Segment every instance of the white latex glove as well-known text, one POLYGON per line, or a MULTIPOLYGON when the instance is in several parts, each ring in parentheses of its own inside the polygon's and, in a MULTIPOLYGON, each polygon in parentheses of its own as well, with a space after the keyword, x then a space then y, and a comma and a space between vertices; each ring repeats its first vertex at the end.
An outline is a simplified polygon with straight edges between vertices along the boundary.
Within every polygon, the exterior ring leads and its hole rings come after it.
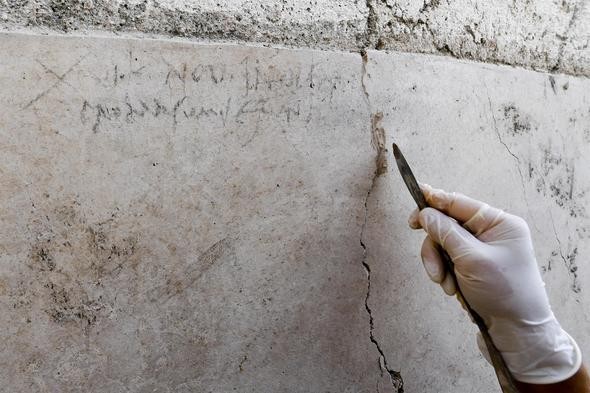
POLYGON ((559 382, 567 379, 577 372, 581 365, 581 353, 575 341, 563 330, 553 314, 536 261, 529 229, 523 219, 458 193, 448 193, 422 184, 422 190, 430 207, 410 215, 409 224, 414 229, 423 228, 428 234, 423 244, 421 253, 424 266, 430 278, 441 285, 448 295, 455 294, 455 287, 451 277, 446 271, 438 250, 443 247, 454 262, 457 281, 466 300, 485 322, 493 341, 516 379, 525 383, 544 384, 559 382))

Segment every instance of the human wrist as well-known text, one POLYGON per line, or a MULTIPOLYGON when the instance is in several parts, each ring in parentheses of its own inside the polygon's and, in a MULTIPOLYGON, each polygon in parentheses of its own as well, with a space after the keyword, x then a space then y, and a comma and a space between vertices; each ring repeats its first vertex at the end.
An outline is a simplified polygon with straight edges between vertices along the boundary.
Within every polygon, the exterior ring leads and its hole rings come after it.
POLYGON ((559 324, 556 318, 552 316, 541 322, 513 321, 499 319, 490 321, 489 331, 494 343, 501 353, 508 367, 516 379, 522 382, 534 384, 547 384, 560 382, 569 378, 577 372, 582 362, 581 352, 576 342, 559 324))

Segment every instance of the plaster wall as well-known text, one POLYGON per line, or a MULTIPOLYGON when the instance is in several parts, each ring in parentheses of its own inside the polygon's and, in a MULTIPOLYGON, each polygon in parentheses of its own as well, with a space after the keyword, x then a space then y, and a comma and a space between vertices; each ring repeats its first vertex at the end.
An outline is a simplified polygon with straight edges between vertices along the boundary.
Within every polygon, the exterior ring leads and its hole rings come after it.
POLYGON ((587 288, 590 223, 588 216, 590 117, 590 83, 586 78, 530 72, 503 66, 477 64, 436 56, 369 51, 365 54, 154 40, 4 33, 0 38, 0 166, 0 296, 2 327, 0 380, 4 392, 204 392, 498 392, 493 373, 476 349, 473 327, 458 305, 425 277, 418 257, 422 234, 411 232, 405 222, 413 206, 386 148, 396 139, 422 180, 479 197, 526 218, 531 225, 539 262, 557 316, 587 354, 590 350, 587 288))
POLYGON ((587 354, 590 350, 587 289, 590 223, 587 210, 590 179, 587 162, 590 139, 590 81, 581 77, 540 73, 503 66, 479 64, 438 56, 368 51, 364 57, 354 53, 161 40, 3 33, 0 40, 0 102, 0 210, 3 224, 0 235, 1 391, 190 392, 497 392, 492 370, 476 350, 473 327, 456 303, 428 280, 420 267, 419 251, 422 235, 411 231, 405 223, 413 205, 385 149, 396 139, 420 178, 430 183, 471 194, 526 218, 531 226, 539 260, 557 316, 587 354))

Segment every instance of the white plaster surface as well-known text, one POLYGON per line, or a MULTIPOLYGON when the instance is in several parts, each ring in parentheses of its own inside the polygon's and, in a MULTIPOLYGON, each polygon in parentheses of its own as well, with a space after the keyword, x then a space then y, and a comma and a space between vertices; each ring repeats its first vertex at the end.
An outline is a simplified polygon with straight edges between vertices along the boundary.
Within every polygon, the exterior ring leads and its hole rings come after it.
POLYGON ((399 143, 419 178, 437 186, 461 190, 529 219, 555 313, 587 354, 590 350, 587 287, 590 226, 587 209, 590 178, 587 168, 590 139, 589 80, 456 61, 433 56, 369 52, 365 62, 358 54, 125 39, 4 34, 0 36, 0 86, 11 87, 0 91, 0 301, 2 333, 0 352, 2 392, 229 392, 402 392, 383 366, 401 373, 405 392, 498 392, 492 372, 476 350, 472 326, 458 305, 425 277, 418 257, 422 235, 411 231, 405 222, 413 206, 394 166, 375 178, 374 130, 380 125, 399 143))
POLYGON ((2 231, 0 241, 2 351, 0 372, 1 390, 8 392, 227 392, 368 391, 391 388, 388 378, 380 373, 376 351, 369 339, 364 300, 367 285, 359 239, 364 215, 364 200, 374 167, 367 108, 360 85, 361 61, 358 55, 226 46, 204 46, 154 41, 3 35, 0 40, 0 86, 11 86, 0 93, 1 201, 2 231))

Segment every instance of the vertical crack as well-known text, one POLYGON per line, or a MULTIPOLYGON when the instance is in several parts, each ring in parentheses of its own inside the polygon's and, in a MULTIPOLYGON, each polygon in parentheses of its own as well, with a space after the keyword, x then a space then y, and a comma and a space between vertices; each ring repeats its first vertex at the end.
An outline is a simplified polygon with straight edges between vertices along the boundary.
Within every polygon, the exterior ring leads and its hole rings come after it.
POLYGON ((387 171, 387 155, 385 131, 380 122, 383 120, 383 113, 379 111, 373 114, 370 97, 366 83, 366 77, 371 75, 367 73, 368 53, 364 48, 360 53, 362 61, 360 82, 367 106, 368 111, 371 113, 370 122, 371 120, 371 145, 377 152, 375 160, 376 169, 375 173, 377 177, 387 171))
MULTIPOLYGON (((493 107, 489 95, 489 91, 487 97, 491 117, 492 117, 494 129, 498 140, 504 147, 509 154, 516 160, 517 164, 520 164, 520 160, 517 155, 513 153, 506 143, 503 140, 500 133, 498 128, 496 119, 493 111, 493 107)), ((524 178, 521 170, 520 165, 516 165, 518 170, 522 181, 523 181, 523 188, 524 186, 524 178)), ((487 85, 486 88, 487 91, 487 85)))
POLYGON ((519 174, 522 189, 525 202, 528 207, 528 200, 526 194, 525 182, 524 177, 520 164, 521 163, 519 157, 514 153, 511 150, 502 138, 497 125, 496 119, 494 115, 490 98, 488 97, 488 101, 491 114, 493 121, 494 129, 498 140, 504 147, 507 152, 513 157, 516 162, 516 167, 519 174))
POLYGON ((574 262, 577 255, 577 248, 574 248, 573 253, 568 253, 567 258, 564 254, 561 241, 559 237, 557 232, 553 215, 550 208, 549 210, 549 215, 552 226, 553 232, 558 245, 558 249, 559 255, 563 262, 566 268, 568 273, 572 279, 572 283, 571 288, 574 293, 578 293, 582 290, 578 282, 577 267, 574 262))
POLYGON ((531 212, 530 203, 527 195, 525 182, 525 178, 522 171, 521 166, 521 162, 519 158, 508 146, 503 139, 498 128, 496 117, 495 117, 488 89, 487 84, 484 83, 487 93, 487 97, 489 108, 490 114, 492 118, 494 131, 499 142, 512 157, 516 162, 516 167, 519 175, 522 191, 523 197, 530 220, 527 221, 532 225, 537 232, 543 233, 537 225, 535 220, 532 218, 533 216, 531 212))
POLYGON ((370 105, 369 93, 368 92, 365 81, 367 74, 368 53, 366 49, 362 49, 360 53, 362 61, 361 76, 361 85, 364 96, 370 111, 371 110, 370 105))
MULTIPOLYGON (((521 166, 521 161, 519 157, 511 150, 503 139, 499 130, 490 97, 488 88, 486 83, 484 81, 484 85, 487 93, 487 98, 490 114, 492 118, 494 132, 499 142, 505 149, 510 156, 515 160, 516 164, 516 168, 518 172, 525 204, 526 204, 528 215, 532 217, 529 200, 526 191, 525 178, 522 171, 521 166)), ((542 233, 537 226, 534 220, 531 220, 532 224, 536 230, 542 233)))
POLYGON ((369 304, 369 302, 371 291, 371 269, 366 259, 367 257, 367 248, 363 240, 363 239, 368 217, 368 202, 370 195, 376 184, 376 183, 379 176, 376 171, 372 180, 371 186, 366 195, 364 205, 365 210, 364 219, 361 232, 360 240, 360 244, 363 249, 363 256, 362 263, 367 275, 367 289, 364 303, 366 311, 369 317, 369 338, 376 348, 379 354, 379 365, 381 372, 385 371, 388 373, 390 380, 395 392, 400 393, 404 393, 403 383, 403 379, 400 372, 392 369, 389 365, 383 350, 374 335, 374 319, 372 310, 369 304))
MULTIPOLYGON (((375 169, 369 190, 367 192, 364 202, 364 217, 360 235, 360 244, 363 250, 362 258, 361 262, 367 274, 367 289, 364 302, 365 309, 369 317, 369 336, 370 340, 375 346, 379 354, 379 367, 382 374, 384 370, 388 373, 390 381, 394 389, 394 392, 403 393, 403 380, 400 372, 392 369, 389 365, 383 349, 377 340, 374 333, 374 319, 372 310, 369 304, 371 292, 371 268, 367 261, 367 247, 363 240, 364 238, 368 220, 368 204, 371 193, 375 189, 379 176, 383 174, 387 171, 387 161, 386 157, 387 151, 385 147, 385 131, 381 124, 383 117, 382 111, 375 114, 371 114, 371 144, 377 153, 375 159, 375 169)), ((363 89, 368 102, 368 94, 365 86, 363 82, 363 89)), ((363 75, 365 71, 366 56, 363 59, 363 75)))

